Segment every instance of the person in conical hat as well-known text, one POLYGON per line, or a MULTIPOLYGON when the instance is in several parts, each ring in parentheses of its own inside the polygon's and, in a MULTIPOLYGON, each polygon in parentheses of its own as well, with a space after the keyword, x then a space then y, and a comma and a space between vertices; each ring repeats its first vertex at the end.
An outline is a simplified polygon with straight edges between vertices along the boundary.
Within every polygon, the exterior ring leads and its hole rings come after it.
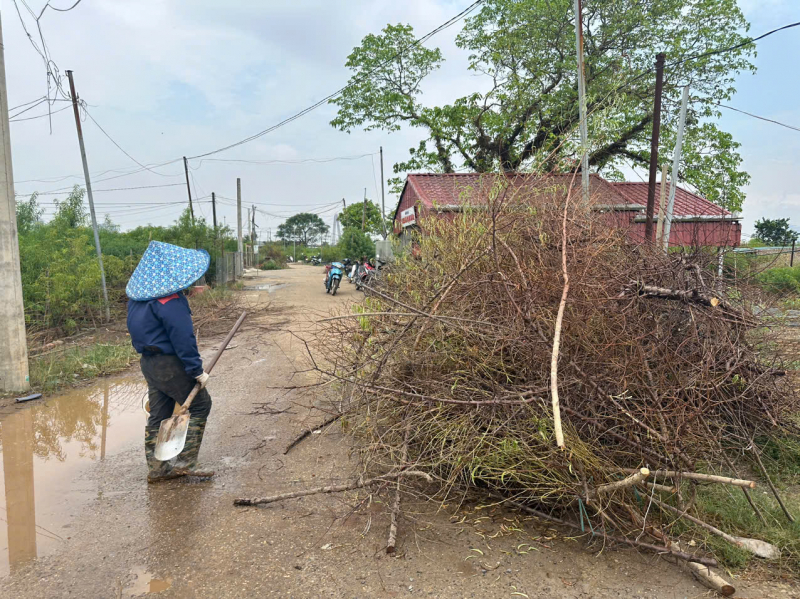
POLYGON ((210 395, 205 388, 209 375, 204 371, 195 336, 191 311, 184 291, 204 275, 210 265, 210 255, 204 250, 194 250, 152 240, 126 286, 126 293, 129 298, 127 324, 133 347, 141 355, 140 367, 148 386, 149 416, 145 428, 145 454, 148 467, 148 482, 155 482, 183 476, 213 476, 214 472, 204 472, 197 469, 198 456, 207 420, 212 404, 210 395), (175 402, 182 405, 197 382, 203 387, 189 407, 190 421, 184 450, 175 459, 165 462, 157 460, 154 455, 157 437, 161 422, 172 416, 175 402))

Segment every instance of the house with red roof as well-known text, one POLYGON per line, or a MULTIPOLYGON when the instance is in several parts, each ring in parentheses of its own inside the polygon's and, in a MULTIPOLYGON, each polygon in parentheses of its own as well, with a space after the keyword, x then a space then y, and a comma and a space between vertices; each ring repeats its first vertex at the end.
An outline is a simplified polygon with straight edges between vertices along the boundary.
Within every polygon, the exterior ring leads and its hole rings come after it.
MULTIPOLYGON (((450 219, 467 208, 479 209, 497 186, 499 177, 505 178, 508 192, 522 196, 566 194, 569 186, 573 185, 573 197, 581 197, 581 178, 570 175, 552 175, 544 176, 528 173, 487 174, 475 173, 454 173, 450 174, 408 174, 394 217, 394 231, 400 237, 419 227, 424 219, 432 216, 450 219)), ((671 246, 714 247, 737 247, 741 240, 741 218, 698 195, 678 186, 676 190, 672 223, 669 242, 671 246)), ((631 182, 611 182, 593 173, 590 177, 590 194, 593 210, 610 215, 610 221, 616 226, 627 229, 630 239, 641 242, 644 238, 648 184, 631 182)), ((657 186, 655 219, 657 219, 660 190, 657 186)))

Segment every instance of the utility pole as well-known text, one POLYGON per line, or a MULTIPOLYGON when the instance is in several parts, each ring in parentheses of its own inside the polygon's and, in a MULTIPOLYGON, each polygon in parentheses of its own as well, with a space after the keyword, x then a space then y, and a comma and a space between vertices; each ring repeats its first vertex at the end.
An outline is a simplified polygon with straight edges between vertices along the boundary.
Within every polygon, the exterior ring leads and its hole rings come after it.
POLYGON ((255 248, 256 234, 256 230, 255 219, 256 209, 255 205, 252 206, 251 229, 251 242, 255 248))
POLYGON ((673 161, 671 184, 665 219, 662 246, 665 252, 668 251, 674 207, 677 180, 682 148, 689 94, 689 86, 684 86, 681 104, 679 122, 673 161))
POLYGON ((74 113, 84 174, 91 219, 94 235, 95 244, 100 270, 102 288, 105 308, 106 322, 110 321, 110 313, 104 268, 103 263, 97 223, 89 172, 83 138, 78 105, 78 100, 74 85, 73 74, 72 70, 67 70, 74 113))
POLYGON ((240 276, 243 271, 243 247, 242 224, 241 188, 241 182, 240 178, 237 178, 237 237, 238 235, 237 256, 235 270, 237 269, 240 276))
POLYGON ((665 55, 663 52, 656 55, 656 83, 653 114, 653 129, 651 141, 651 152, 649 172, 649 180, 648 197, 646 211, 645 240, 649 242, 654 242, 654 228, 653 223, 655 203, 655 193, 656 179, 658 167, 658 151, 660 130, 661 104, 663 84, 663 72, 665 59, 665 55))
POLYGON ((211 196, 212 198, 212 206, 213 220, 213 224, 215 232, 215 237, 216 235, 217 228, 216 207, 215 196, 215 192, 212 192, 211 196))
POLYGON ((193 226, 194 224, 194 214, 193 209, 191 192, 189 180, 188 167, 188 162, 186 157, 184 155, 183 159, 185 170, 185 174, 189 203, 190 213, 193 226))
MULTIPOLYGON (((6 86, 2 29, 0 25, 0 129, 2 136, 0 143, 0 204, 0 279, 4 283, 0 287, 0 392, 22 392, 29 390, 28 352, 27 347, 21 277, 13 175, 10 140, 7 90, 6 86)), ((5 477, 9 480, 10 474, 6 473, 5 477)), ((4 439, 3 447, 8 447, 4 439)))
POLYGON ((380 148, 380 161, 381 183, 381 222, 383 231, 383 235, 384 241, 388 237, 385 220, 385 204, 384 181, 383 151, 382 146, 380 148))
POLYGON ((666 185, 667 183, 667 166, 664 164, 661 171, 661 180, 659 192, 660 196, 656 233, 656 244, 661 246, 663 234, 663 228, 665 216, 666 185))
POLYGON ((578 79, 579 114, 580 122, 581 152, 581 166, 583 201, 585 206, 589 204, 589 176, 588 153, 588 135, 587 112, 585 94, 585 73, 582 24, 582 5, 581 0, 574 0, 576 44, 578 79))
POLYGON ((364 199, 362 205, 362 232, 365 232, 366 222, 366 191, 367 191, 365 186, 364 197, 364 199))

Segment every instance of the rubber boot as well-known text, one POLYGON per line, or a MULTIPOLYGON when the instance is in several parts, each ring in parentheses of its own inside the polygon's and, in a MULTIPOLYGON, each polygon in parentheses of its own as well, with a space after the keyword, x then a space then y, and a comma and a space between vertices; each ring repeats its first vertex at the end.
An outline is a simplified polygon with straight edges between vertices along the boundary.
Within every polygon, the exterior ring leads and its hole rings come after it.
POLYGON ((202 471, 197 469, 198 457, 202 441, 207 420, 203 417, 191 416, 189 422, 185 445, 183 450, 176 459, 174 468, 174 472, 187 476, 208 478, 214 476, 214 471, 202 471))
POLYGON ((176 478, 184 475, 173 470, 170 462, 164 462, 156 459, 154 454, 160 425, 155 427, 145 426, 145 453, 148 469, 148 483, 153 483, 176 478))

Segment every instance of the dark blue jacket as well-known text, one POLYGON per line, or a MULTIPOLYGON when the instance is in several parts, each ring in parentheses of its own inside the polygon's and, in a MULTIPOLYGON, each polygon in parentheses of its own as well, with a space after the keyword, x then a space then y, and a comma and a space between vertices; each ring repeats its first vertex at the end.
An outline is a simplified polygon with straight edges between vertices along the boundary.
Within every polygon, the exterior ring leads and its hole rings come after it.
POLYGON ((192 377, 197 377, 203 373, 202 361, 197 346, 189 303, 183 292, 168 297, 145 301, 129 301, 127 323, 133 346, 137 352, 144 355, 165 354, 178 356, 183 363, 187 374, 192 377))

